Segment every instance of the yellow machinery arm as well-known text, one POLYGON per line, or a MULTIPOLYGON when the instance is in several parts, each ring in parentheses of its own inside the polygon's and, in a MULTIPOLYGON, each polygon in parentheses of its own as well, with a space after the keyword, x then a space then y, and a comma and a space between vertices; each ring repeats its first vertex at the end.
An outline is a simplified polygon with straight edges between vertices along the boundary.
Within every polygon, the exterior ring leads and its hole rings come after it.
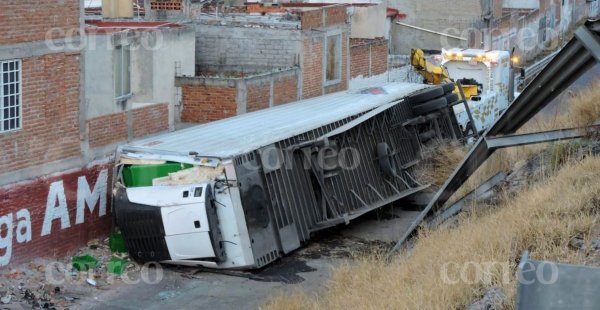
POLYGON ((415 48, 411 50, 411 64, 417 72, 423 76, 426 84, 434 84, 436 85, 444 83, 452 82, 449 76, 447 69, 442 66, 437 66, 428 61, 425 57, 425 55, 422 49, 415 48))
MULTIPOLYGON (((424 83, 436 85, 447 83, 454 83, 454 81, 450 78, 448 70, 443 66, 437 66, 427 60, 422 49, 414 48, 411 51, 411 64, 418 73, 424 77, 424 83)), ((476 85, 463 85, 463 90, 467 99, 478 95, 478 90, 476 85)), ((459 93, 458 86, 455 86, 454 92, 458 94, 459 93)))

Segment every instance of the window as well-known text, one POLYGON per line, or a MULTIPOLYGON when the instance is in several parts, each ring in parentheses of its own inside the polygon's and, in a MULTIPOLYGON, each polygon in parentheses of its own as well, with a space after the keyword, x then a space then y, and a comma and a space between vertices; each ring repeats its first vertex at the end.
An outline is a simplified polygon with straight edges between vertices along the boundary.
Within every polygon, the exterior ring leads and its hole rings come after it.
POLYGON ((20 129, 22 125, 21 106, 21 60, 11 60, 9 61, 0 61, 0 132, 6 132, 20 129))
POLYGON ((326 36, 325 47, 325 75, 325 85, 334 84, 340 82, 341 78, 341 34, 334 35, 326 36))
POLYGON ((130 78, 131 56, 130 49, 126 46, 116 46, 114 52, 114 66, 115 88, 115 99, 124 99, 131 95, 130 82, 130 78))

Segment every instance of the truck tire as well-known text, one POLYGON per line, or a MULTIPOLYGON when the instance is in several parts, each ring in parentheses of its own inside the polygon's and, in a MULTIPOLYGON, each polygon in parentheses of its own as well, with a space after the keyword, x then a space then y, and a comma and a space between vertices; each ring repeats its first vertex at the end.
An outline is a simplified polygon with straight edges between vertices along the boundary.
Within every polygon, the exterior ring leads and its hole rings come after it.
POLYGON ((391 150, 389 146, 386 142, 382 142, 377 144, 377 155, 380 167, 383 173, 388 177, 392 177, 397 175, 397 171, 395 162, 392 157, 393 155, 391 150))
POLYGON ((434 86, 436 87, 427 88, 418 92, 418 93, 412 95, 408 97, 409 102, 414 105, 420 103, 432 100, 432 99, 443 96, 444 92, 443 88, 439 86, 434 86))
POLYGON ((458 101, 459 99, 459 98, 458 94, 452 93, 448 93, 450 94, 446 94, 445 97, 446 100, 448 105, 452 104, 458 101))
POLYGON ((445 95, 446 94, 453 92, 455 88, 455 84, 453 83, 444 83, 446 84, 442 84, 441 86, 444 91, 445 95))
POLYGON ((446 98, 442 97, 443 98, 439 98, 432 100, 431 100, 422 104, 416 105, 412 107, 412 110, 415 115, 425 115, 443 108, 447 106, 447 103, 446 98))

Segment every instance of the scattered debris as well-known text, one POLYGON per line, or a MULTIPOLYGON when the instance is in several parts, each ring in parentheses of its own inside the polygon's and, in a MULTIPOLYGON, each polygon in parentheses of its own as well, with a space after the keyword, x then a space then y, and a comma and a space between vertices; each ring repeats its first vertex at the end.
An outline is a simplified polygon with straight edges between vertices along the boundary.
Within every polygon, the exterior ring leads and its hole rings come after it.
POLYGON ((589 243, 585 242, 582 237, 578 236, 579 237, 576 237, 571 240, 569 245, 573 248, 578 250, 585 251, 591 250, 592 251, 600 251, 600 240, 593 240, 589 243))
POLYGON ((5 297, 0 298, 0 302, 4 304, 8 304, 10 303, 12 299, 12 295, 8 294, 4 296, 5 297))
POLYGON ((506 296, 501 288, 490 288, 484 295, 481 299, 477 301, 467 308, 467 310, 499 310, 504 308, 503 306, 506 299, 506 296))
POLYGON ((86 246, 69 255, 57 260, 39 258, 31 262, 5 270, 0 271, 0 309, 69 309, 80 299, 97 294, 97 290, 104 289, 114 284, 118 284, 123 282, 120 274, 131 269, 130 265, 136 265, 131 262, 127 253, 112 253, 109 243, 109 238, 91 240, 86 246))

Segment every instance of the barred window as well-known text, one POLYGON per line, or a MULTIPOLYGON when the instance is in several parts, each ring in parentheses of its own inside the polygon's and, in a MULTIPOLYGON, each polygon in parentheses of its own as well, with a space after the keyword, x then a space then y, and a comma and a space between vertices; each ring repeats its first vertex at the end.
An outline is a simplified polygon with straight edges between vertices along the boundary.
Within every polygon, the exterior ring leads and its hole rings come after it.
POLYGON ((20 129, 22 125, 21 100, 21 60, 10 60, 8 61, 0 61, 0 132, 6 132, 20 129))

